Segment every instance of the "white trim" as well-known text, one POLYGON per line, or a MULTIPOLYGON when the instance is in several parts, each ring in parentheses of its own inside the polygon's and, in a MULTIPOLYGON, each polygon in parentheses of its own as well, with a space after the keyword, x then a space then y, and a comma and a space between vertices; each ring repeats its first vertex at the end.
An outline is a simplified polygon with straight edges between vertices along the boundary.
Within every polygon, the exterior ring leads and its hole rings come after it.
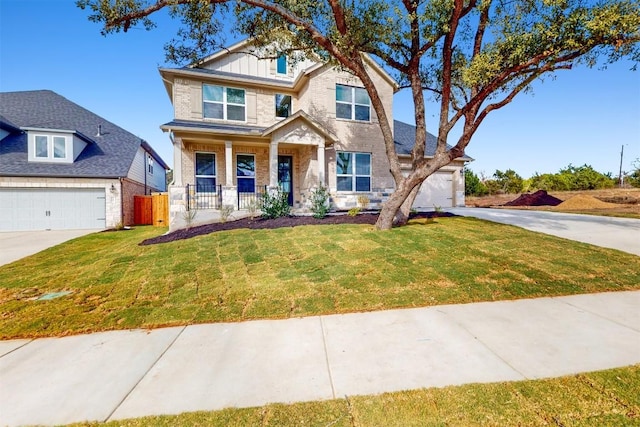
POLYGON ((371 192, 372 184, 372 153, 366 152, 344 151, 336 151, 336 192, 341 193, 366 193, 371 192), (338 159, 340 153, 345 153, 349 154, 353 156, 352 167, 352 174, 342 174, 338 173, 338 159), (369 158, 369 175, 357 174, 357 165, 356 156, 358 155, 367 155, 369 158), (338 190, 338 177, 351 177, 351 190, 338 190), (369 190, 357 190, 357 177, 367 177, 369 180, 369 190))
POLYGON ((69 139, 66 135, 45 134, 39 133, 34 133, 32 134, 28 134, 28 161, 35 162, 69 163, 73 161, 72 156, 70 156, 70 148, 69 139), (55 139, 60 139, 64 140, 64 157, 59 157, 55 156, 55 139), (38 153, 36 144, 38 138, 44 138, 46 141, 46 156, 37 156, 38 153))
POLYGON ((238 183, 240 179, 252 179, 250 178, 240 178, 237 173, 238 165, 238 156, 249 156, 253 158, 253 162, 254 174, 252 178, 254 181, 254 191, 252 192, 255 192, 257 187, 257 176, 256 155, 253 153, 245 153, 237 152, 236 155, 235 163, 236 173, 236 181, 237 191, 240 192, 240 187, 239 183, 238 183))
POLYGON ((194 154, 194 175, 196 188, 196 192, 198 192, 198 185, 197 178, 212 178, 215 180, 214 189, 213 193, 216 193, 216 189, 218 184, 218 176, 217 171, 218 173, 217 158, 216 153, 212 152, 200 151, 196 151, 194 154), (197 175, 197 158, 198 154, 213 155, 214 175, 197 175))
POLYGON ((369 104, 364 104, 356 102, 356 89, 360 89, 366 91, 364 88, 336 83, 336 98, 335 100, 336 104, 350 105, 351 114, 351 118, 338 117, 337 107, 336 110, 336 119, 339 120, 357 121, 358 122, 371 123, 371 102, 367 93, 367 97, 369 100, 369 104), (338 86, 345 88, 349 88, 351 91, 351 102, 339 101, 337 97, 337 90, 338 86), (356 106, 367 107, 369 111, 368 118, 367 120, 357 119, 356 116, 356 106))
POLYGON ((202 83, 202 101, 203 105, 202 110, 202 115, 203 119, 221 120, 239 123, 247 123, 247 92, 245 88, 242 88, 230 86, 225 86, 214 84, 202 83), (213 86, 222 88, 223 100, 219 101, 205 100, 205 95, 204 86, 213 86), (207 103, 212 104, 221 104, 222 106, 223 117, 221 118, 205 116, 205 106, 207 103), (244 104, 232 103, 227 100, 227 89, 241 90, 243 93, 244 104), (228 106, 243 107, 244 111, 243 120, 228 119, 228 106))

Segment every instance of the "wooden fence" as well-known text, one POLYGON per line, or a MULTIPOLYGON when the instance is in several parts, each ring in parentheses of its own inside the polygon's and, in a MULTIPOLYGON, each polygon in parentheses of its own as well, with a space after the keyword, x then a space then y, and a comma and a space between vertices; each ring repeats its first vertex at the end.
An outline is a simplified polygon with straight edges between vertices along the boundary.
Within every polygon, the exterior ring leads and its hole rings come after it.
POLYGON ((167 193, 154 193, 150 196, 146 196, 138 195, 134 196, 134 225, 141 225, 168 226, 169 221, 168 197, 167 193))

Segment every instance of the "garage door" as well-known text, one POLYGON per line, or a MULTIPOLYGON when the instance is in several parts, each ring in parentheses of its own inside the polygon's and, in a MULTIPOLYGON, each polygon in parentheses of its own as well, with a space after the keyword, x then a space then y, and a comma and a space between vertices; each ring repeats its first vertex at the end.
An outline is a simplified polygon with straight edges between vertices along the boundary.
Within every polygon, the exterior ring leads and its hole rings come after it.
POLYGON ((413 205, 414 208, 429 208, 440 207, 444 208, 453 206, 453 174, 450 172, 436 172, 436 173, 428 177, 422 185, 413 205))
POLYGON ((0 231, 50 230, 69 229, 100 229, 105 228, 105 216, 106 208, 105 190, 101 188, 64 189, 42 188, 2 188, 0 192, 0 231))

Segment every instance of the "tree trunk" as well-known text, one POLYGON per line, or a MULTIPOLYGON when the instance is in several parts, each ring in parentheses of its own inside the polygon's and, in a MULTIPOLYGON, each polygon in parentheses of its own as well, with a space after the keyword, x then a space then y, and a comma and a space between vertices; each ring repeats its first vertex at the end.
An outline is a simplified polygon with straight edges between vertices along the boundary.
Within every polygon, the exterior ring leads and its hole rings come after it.
POLYGON ((419 184, 413 188, 413 189, 402 204, 400 208, 396 214, 395 225, 401 226, 406 224, 408 222, 412 207, 421 185, 419 184))
POLYGON ((405 225, 408 220, 409 213, 419 187, 418 185, 412 187, 408 180, 404 179, 384 204, 380 212, 379 217, 376 223, 376 228, 380 230, 389 230, 396 224, 401 225, 405 225), (401 208, 406 204, 408 207, 405 215, 401 208))

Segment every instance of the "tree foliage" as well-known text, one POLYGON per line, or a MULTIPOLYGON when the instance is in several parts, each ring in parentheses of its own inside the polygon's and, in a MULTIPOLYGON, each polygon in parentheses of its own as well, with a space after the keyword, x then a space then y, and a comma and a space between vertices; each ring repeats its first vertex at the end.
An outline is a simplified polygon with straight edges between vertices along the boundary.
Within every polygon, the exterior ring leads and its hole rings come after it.
POLYGON ((429 175, 463 154, 473 135, 488 114, 509 104, 517 94, 529 90, 535 80, 578 64, 594 65, 599 61, 606 63, 628 57, 636 61, 640 60, 640 0, 430 0, 367 0, 359 1, 331 0, 78 0, 79 7, 92 11, 88 19, 102 24, 104 33, 125 31, 138 24, 150 29, 154 25, 150 18, 156 12, 166 9, 183 24, 178 40, 172 40, 167 46, 168 59, 180 62, 200 58, 224 44, 222 30, 224 23, 235 19, 237 33, 252 37, 259 46, 277 41, 279 51, 313 54, 324 61, 347 70, 361 80, 368 93, 377 115, 396 189, 384 205, 377 226, 383 229, 390 228, 394 220, 402 224, 406 221, 418 187, 429 175), (416 143, 411 154, 411 170, 405 175, 395 151, 390 113, 386 111, 370 76, 371 68, 361 53, 369 54, 392 72, 403 87, 411 91, 415 107, 416 143), (429 94, 438 102, 437 145, 434 157, 425 158, 426 125, 425 116, 425 93, 429 94), (451 132, 456 125, 461 129, 460 135, 452 139, 451 132))
POLYGON ((484 183, 480 179, 471 169, 465 167, 464 171, 465 183, 465 195, 470 196, 483 196, 488 194, 488 190, 484 183))
POLYGON ((595 171, 590 165, 574 166, 570 164, 557 173, 553 174, 548 173, 544 174, 534 174, 531 184, 532 188, 549 191, 565 191, 588 190, 614 187, 615 181, 610 174, 605 174, 595 171))

